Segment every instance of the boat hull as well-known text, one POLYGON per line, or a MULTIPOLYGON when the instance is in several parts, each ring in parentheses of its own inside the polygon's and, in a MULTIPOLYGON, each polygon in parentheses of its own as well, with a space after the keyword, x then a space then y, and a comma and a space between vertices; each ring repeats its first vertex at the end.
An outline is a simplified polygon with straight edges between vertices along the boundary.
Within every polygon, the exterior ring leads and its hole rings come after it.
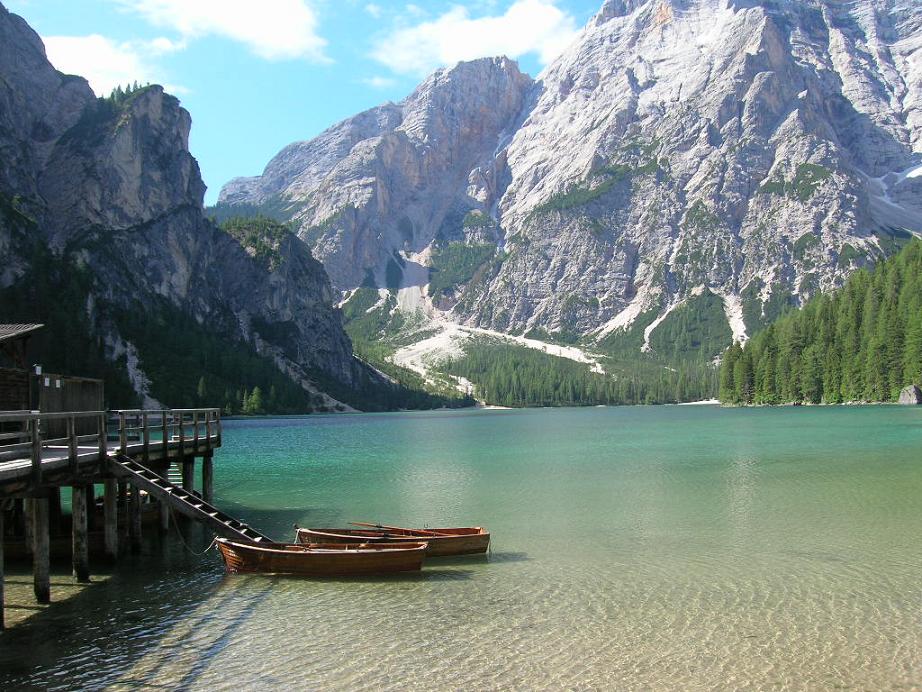
POLYGON ((361 541, 373 544, 390 543, 408 543, 424 541, 428 544, 427 556, 434 557, 486 553, 490 542, 490 533, 481 527, 464 527, 460 528, 445 528, 429 529, 425 531, 444 534, 437 536, 409 534, 403 534, 395 530, 372 530, 325 528, 297 528, 296 541, 301 544, 312 543, 346 544, 361 541))
POLYGON ((426 543, 392 543, 372 545, 351 543, 342 545, 273 544, 264 546, 239 543, 220 538, 215 541, 229 573, 252 573, 285 574, 308 576, 344 576, 394 573, 420 570, 426 551, 426 543))

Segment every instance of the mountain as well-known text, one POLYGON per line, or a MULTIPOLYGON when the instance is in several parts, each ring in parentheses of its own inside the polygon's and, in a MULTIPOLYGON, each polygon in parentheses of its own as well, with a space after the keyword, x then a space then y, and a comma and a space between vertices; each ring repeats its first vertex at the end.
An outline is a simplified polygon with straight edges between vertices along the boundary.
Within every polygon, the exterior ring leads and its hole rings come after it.
POLYGON ((192 120, 177 100, 157 85, 117 91, 110 98, 97 98, 83 78, 61 74, 48 62, 41 40, 23 19, 0 7, 0 310, 3 319, 47 322, 37 353, 47 370, 59 368, 71 374, 106 376, 110 401, 119 406, 160 401, 172 406, 221 404, 235 411, 257 386, 270 409, 302 412, 317 408, 384 407, 389 396, 400 399, 398 387, 354 358, 327 275, 306 245, 286 229, 265 218, 222 228, 205 217, 203 207, 204 184, 187 144, 192 120))
POLYGON ((563 355, 577 359, 608 355, 709 359, 762 328, 783 310, 841 284, 850 273, 892 253, 922 227, 922 5, 911 0, 608 0, 569 48, 532 82, 508 59, 482 59, 436 72, 403 102, 381 106, 334 126, 313 140, 289 145, 272 160, 261 177, 233 180, 222 189, 217 214, 257 209, 294 222, 345 297, 392 314, 415 315, 379 332, 395 345, 390 358, 425 372, 434 360, 485 334, 543 351, 561 343, 580 347, 563 355), (686 347, 667 339, 682 324, 699 333, 686 347))

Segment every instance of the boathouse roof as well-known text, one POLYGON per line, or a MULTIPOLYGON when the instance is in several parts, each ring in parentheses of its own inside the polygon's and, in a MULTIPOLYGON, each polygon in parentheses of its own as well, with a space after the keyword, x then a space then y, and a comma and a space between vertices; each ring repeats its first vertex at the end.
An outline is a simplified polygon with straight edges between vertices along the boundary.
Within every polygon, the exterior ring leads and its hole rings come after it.
POLYGON ((0 342, 3 342, 29 335, 44 326, 43 324, 0 324, 0 342))

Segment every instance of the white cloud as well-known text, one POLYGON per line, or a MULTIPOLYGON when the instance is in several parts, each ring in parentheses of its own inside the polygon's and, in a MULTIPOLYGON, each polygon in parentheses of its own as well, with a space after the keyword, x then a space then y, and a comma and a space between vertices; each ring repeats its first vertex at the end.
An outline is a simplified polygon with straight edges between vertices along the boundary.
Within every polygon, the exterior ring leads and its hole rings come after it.
POLYGON ((560 54, 575 37, 577 30, 573 16, 557 7, 556 0, 517 0, 501 15, 472 18, 467 8, 455 6, 436 19, 408 27, 398 28, 377 43, 372 53, 373 58, 398 73, 425 74, 438 67, 454 65, 458 61, 500 55, 517 58, 527 54, 536 54, 542 63, 546 64, 560 54))
POLYGON ((371 76, 373 77, 364 78, 361 82, 376 89, 385 89, 396 85, 396 80, 392 78, 380 76, 371 76))
POLYGON ((383 13, 383 8, 379 5, 375 3, 370 3, 364 6, 365 11, 374 18, 380 18, 383 13))
MULTIPOLYGON (((148 58, 179 50, 181 46, 163 37, 149 42, 118 42, 98 34, 83 36, 48 36, 42 37, 49 60, 59 71, 85 77, 96 94, 101 96, 108 95, 117 85, 125 86, 136 81, 141 84, 164 82, 163 76, 148 58)), ((187 89, 174 85, 165 85, 168 91, 175 93, 186 93, 187 89)))
POLYGON ((302 58, 318 62, 329 62, 324 52, 326 42, 317 32, 317 18, 315 12, 302 0, 174 0, 114 0, 123 7, 139 14, 152 24, 178 31, 186 40, 211 35, 225 37, 242 43, 258 56, 271 60, 294 59, 302 58))

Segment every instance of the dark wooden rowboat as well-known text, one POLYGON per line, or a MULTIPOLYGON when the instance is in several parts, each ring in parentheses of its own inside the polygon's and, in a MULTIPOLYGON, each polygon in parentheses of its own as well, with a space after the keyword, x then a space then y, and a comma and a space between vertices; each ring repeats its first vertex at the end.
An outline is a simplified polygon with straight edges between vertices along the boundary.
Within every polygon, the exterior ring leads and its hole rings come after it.
POLYGON ((315 576, 333 576, 377 574, 420 570, 427 545, 423 542, 380 543, 373 545, 354 542, 334 545, 292 544, 281 543, 262 545, 240 543, 217 537, 215 542, 221 554, 228 572, 253 572, 315 576))
POLYGON ((360 541, 378 545, 385 543, 396 543, 405 544, 421 541, 428 542, 428 556, 448 556, 485 553, 489 546, 490 534, 482 527, 437 528, 431 529, 409 529, 393 527, 382 527, 365 529, 341 528, 298 528, 296 539, 299 544, 313 543, 346 544, 360 541))

